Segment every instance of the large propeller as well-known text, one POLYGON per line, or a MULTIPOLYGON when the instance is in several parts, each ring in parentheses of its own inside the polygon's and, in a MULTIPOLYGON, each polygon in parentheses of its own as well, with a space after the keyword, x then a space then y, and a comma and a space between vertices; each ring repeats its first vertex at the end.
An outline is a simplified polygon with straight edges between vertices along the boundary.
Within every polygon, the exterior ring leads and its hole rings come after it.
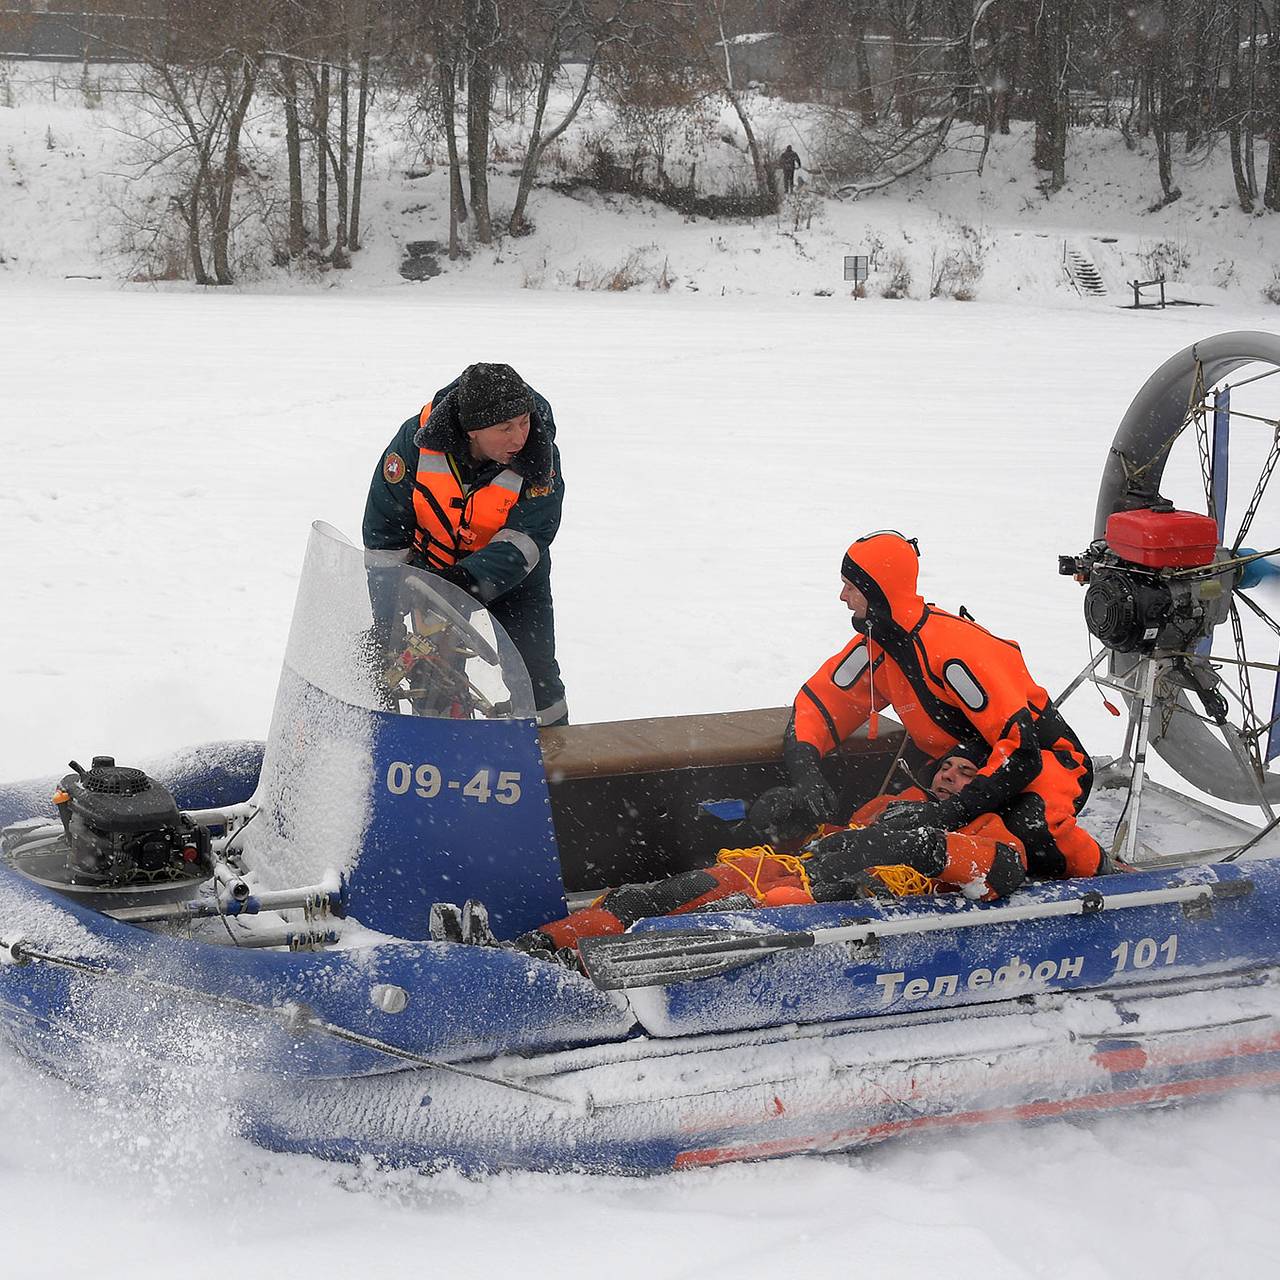
MULTIPOLYGON (((1259 555, 1245 545, 1273 471, 1280 460, 1280 423, 1233 408, 1229 375, 1247 364, 1261 364, 1269 368, 1236 384, 1236 388, 1280 371, 1280 336, 1258 332, 1235 332, 1216 336, 1190 346, 1167 361, 1145 383, 1122 420, 1102 475, 1094 537, 1103 538, 1109 515, 1158 498, 1171 447, 1184 431, 1195 428, 1207 507, 1217 526, 1219 546, 1233 559, 1259 555), (1233 427, 1239 418, 1271 428, 1272 442, 1251 496, 1235 530, 1228 523, 1233 427)), ((1265 555, 1242 564, 1224 585, 1231 593, 1229 613, 1232 654, 1213 653, 1213 635, 1200 640, 1194 652, 1169 665, 1156 684, 1151 743, 1155 751, 1180 774, 1203 791, 1232 803, 1280 805, 1280 775, 1272 775, 1265 766, 1280 753, 1280 625, 1252 593, 1280 574, 1274 550, 1264 546, 1265 555), (1207 689, 1226 691, 1234 702, 1229 723, 1203 713, 1187 697, 1207 689), (1246 615, 1252 631, 1263 625, 1276 637, 1276 661, 1258 662, 1249 658, 1246 642, 1246 615), (1260 715, 1251 677, 1265 672, 1272 688, 1266 716, 1260 715), (1225 682, 1218 672, 1225 667, 1234 672, 1232 682, 1225 682)), ((1111 653, 1111 674, 1125 677, 1137 666, 1134 654, 1111 653)))

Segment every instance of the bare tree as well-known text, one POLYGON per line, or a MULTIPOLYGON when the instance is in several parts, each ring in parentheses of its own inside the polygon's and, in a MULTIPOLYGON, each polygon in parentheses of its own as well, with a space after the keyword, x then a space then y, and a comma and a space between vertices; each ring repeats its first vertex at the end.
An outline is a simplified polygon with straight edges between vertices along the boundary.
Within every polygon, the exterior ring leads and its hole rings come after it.
POLYGON ((728 0, 689 0, 683 7, 683 23, 688 49, 698 57, 702 72, 733 109, 743 130, 754 173, 757 195, 769 206, 776 201, 771 174, 751 121, 742 87, 735 81, 727 16, 728 0))
POLYGON ((1275 11, 1262 15, 1267 24, 1266 42, 1268 77, 1268 89, 1266 111, 1266 124, 1268 140, 1268 163, 1263 196, 1263 201, 1266 208, 1273 211, 1280 211, 1280 100, 1280 34, 1277 30, 1275 11))
POLYGON ((509 232, 516 236, 528 230, 525 212, 540 160, 548 147, 567 130, 577 116, 592 86, 601 50, 614 36, 614 22, 609 18, 593 20, 582 0, 532 0, 526 10, 521 32, 524 55, 537 71, 537 85, 533 119, 520 174, 515 203, 509 221, 509 232), (546 124, 546 112, 549 98, 566 49, 578 43, 591 46, 576 93, 558 122, 549 129, 546 124))
POLYGON ((168 43, 164 49, 154 42, 129 51, 138 69, 137 100, 149 123, 137 133, 146 171, 165 174, 173 186, 172 205, 184 226, 191 271, 198 284, 233 284, 230 239, 236 224, 236 193, 242 169, 243 130, 270 44, 272 10, 229 0, 172 0, 168 12, 168 43))
POLYGON ((1158 175, 1162 192, 1161 204, 1168 204, 1178 199, 1182 193, 1174 186, 1172 172, 1172 141, 1176 126, 1180 92, 1178 67, 1182 14, 1178 0, 1160 0, 1160 3, 1138 13, 1136 22, 1145 52, 1141 62, 1141 81, 1144 104, 1156 149, 1158 175))
POLYGON ((1242 211, 1248 214, 1254 211, 1254 193, 1250 188, 1243 161, 1242 140, 1245 112, 1240 82, 1240 36, 1241 23, 1240 0, 1232 0, 1228 10, 1226 32, 1227 115, 1225 123, 1236 195, 1242 211))
POLYGON ((293 259, 301 257, 305 250, 305 221, 304 217, 301 133, 298 100, 298 86, 296 66, 291 56, 280 56, 279 61, 281 91, 280 95, 286 119, 286 143, 289 195, 289 216, 287 250, 289 257, 293 259))
POLYGON ((360 230, 360 208, 362 192, 368 111, 371 89, 371 64, 374 22, 375 18, 373 0, 360 0, 361 11, 357 25, 359 36, 357 110, 354 171, 352 177, 349 247, 353 252, 361 249, 360 230))
POLYGON ((492 221, 489 203, 488 172, 492 96, 494 81, 493 67, 500 27, 497 0, 464 0, 465 63, 467 75, 467 157, 471 204, 476 238, 482 245, 492 242, 492 221))
POLYGON ((1069 77, 1073 0, 1058 0, 1051 4, 1030 0, 1034 14, 1030 25, 1032 36, 1030 89, 1035 131, 1033 162, 1037 168, 1048 173, 1046 185, 1049 190, 1059 190, 1066 182, 1065 156, 1069 125, 1069 77))

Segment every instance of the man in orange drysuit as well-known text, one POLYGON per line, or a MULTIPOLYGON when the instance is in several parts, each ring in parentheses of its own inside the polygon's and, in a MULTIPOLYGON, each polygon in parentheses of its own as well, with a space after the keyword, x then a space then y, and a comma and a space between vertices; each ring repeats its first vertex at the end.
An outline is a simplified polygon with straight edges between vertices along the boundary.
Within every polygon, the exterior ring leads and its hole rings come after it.
POLYGON ((803 857, 779 855, 763 848, 723 851, 719 863, 707 869, 690 871, 653 885, 628 885, 612 890, 591 905, 524 935, 516 944, 529 951, 555 951, 576 947, 581 938, 618 934, 643 917, 683 914, 746 895, 743 905, 772 906, 853 899, 881 886, 866 875, 873 866, 907 866, 930 878, 933 889, 958 889, 972 897, 1001 898, 1016 889, 1025 877, 1025 857, 1021 845, 994 814, 983 814, 958 832, 908 826, 894 829, 883 820, 897 806, 950 798, 960 793, 979 773, 975 757, 986 758, 982 743, 959 745, 934 765, 927 791, 918 787, 874 799, 853 813, 850 827, 816 839, 803 857))
POLYGON ((1102 849, 1075 820, 1092 784, 1092 764, 1077 737, 1028 672, 1017 644, 993 635, 967 617, 952 615, 923 600, 917 589, 919 557, 915 541, 886 530, 854 541, 843 558, 841 599, 850 611, 856 636, 800 688, 784 740, 784 755, 793 785, 762 796, 751 812, 752 821, 767 839, 804 829, 835 816, 836 795, 820 769, 820 760, 886 706, 896 711, 914 745, 935 758, 977 735, 989 748, 974 780, 958 795, 896 808, 881 819, 881 824, 959 830, 983 813, 997 814, 1025 847, 1029 872, 1042 877, 1091 876, 1104 870, 1102 849))

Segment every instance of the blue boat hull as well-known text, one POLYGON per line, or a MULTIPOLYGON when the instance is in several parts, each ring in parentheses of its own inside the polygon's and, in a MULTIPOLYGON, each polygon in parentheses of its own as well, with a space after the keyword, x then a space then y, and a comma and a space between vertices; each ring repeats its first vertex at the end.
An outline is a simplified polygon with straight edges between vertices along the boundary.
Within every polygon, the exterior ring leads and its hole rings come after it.
MULTIPOLYGON (((775 955, 715 978, 620 994, 601 993, 586 977, 501 949, 395 940, 318 953, 248 950, 185 940, 123 924, 0 868, 0 919, 38 949, 80 962, 77 971, 41 962, 0 968, 0 1025, 24 1054, 65 1079, 97 1089, 128 1060, 136 1070, 190 1076, 230 1105, 245 1135, 278 1150, 474 1171, 514 1168, 642 1172, 805 1151, 836 1150, 937 1128, 1171 1103, 1276 1083, 1280 1076, 1280 860, 1271 858, 1029 888, 1011 904, 1035 907, 1105 890, 1110 899, 1176 885, 1234 886, 1207 906, 1154 905, 1057 918, 999 922, 999 908, 929 898, 894 904, 841 904, 700 917, 699 928, 793 929, 845 923, 991 915, 992 923, 775 955), (387 1013, 370 995, 381 984, 407 992, 404 1010, 387 1013)), ((165 776, 182 806, 218 807, 252 792, 259 755, 242 745, 192 756, 165 776)), ((0 791, 0 825, 44 814, 45 783, 0 791)), ((639 932, 688 928, 688 919, 642 921, 639 932)))

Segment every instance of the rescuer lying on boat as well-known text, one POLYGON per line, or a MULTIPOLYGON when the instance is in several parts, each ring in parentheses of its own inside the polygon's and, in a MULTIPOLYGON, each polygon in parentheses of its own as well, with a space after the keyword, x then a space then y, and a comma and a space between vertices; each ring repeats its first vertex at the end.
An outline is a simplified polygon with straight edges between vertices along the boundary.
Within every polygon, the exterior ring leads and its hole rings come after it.
POLYGON ((610 891, 589 906, 522 936, 517 945, 526 950, 554 952, 576 947, 581 938, 621 933, 641 918, 685 913, 722 905, 775 906, 851 899, 879 891, 911 893, 959 890, 972 897, 989 899, 1006 896, 1023 883, 1026 859, 1021 844, 994 814, 982 814, 954 833, 919 825, 891 826, 885 819, 896 810, 914 811, 921 805, 944 803, 962 793, 978 775, 978 764, 988 753, 983 742, 959 745, 925 771, 924 786, 874 799, 853 813, 849 828, 823 831, 798 854, 777 853, 769 846, 722 850, 714 867, 686 872, 652 885, 627 885, 610 891))
POLYGON ((1090 758, 1045 691, 1031 678, 1017 644, 993 635, 967 616, 950 614, 924 601, 917 589, 919 558, 915 541, 889 530, 855 540, 843 557, 841 599, 851 613, 855 636, 800 688, 784 738, 784 757, 793 784, 760 797, 751 818, 766 838, 775 840, 835 817, 837 797, 822 771, 819 761, 868 721, 874 737, 876 711, 891 706, 914 744, 929 757, 940 758, 959 743, 980 737, 988 753, 963 793, 887 813, 881 823, 959 831, 981 814, 998 814, 1025 847, 1030 874, 1045 877, 1092 876, 1104 870, 1102 849, 1075 820, 1093 784, 1090 758))

